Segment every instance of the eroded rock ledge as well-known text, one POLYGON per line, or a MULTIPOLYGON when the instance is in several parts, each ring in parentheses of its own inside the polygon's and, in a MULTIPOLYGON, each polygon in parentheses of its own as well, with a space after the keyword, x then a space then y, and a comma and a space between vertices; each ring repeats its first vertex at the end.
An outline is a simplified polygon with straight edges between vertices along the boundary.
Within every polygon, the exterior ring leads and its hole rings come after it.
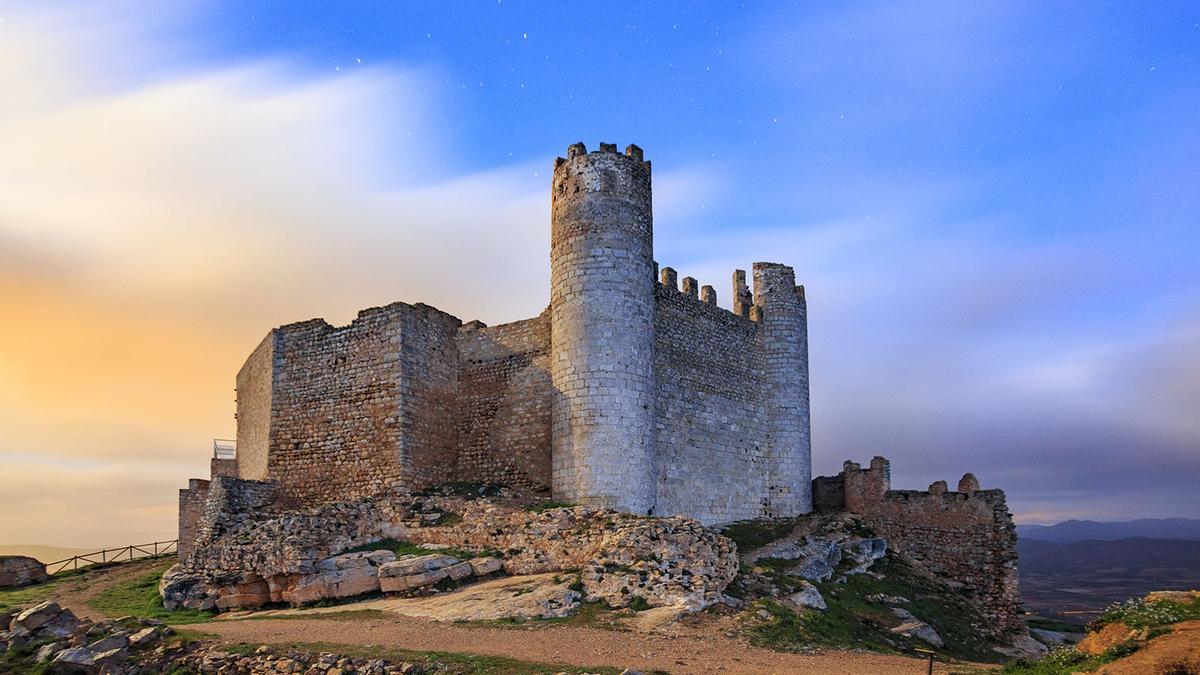
POLYGON ((621 608, 640 598, 652 606, 674 606, 694 610, 716 603, 738 571, 736 545, 691 519, 641 517, 593 507, 580 506, 534 509, 503 496, 474 498, 416 495, 400 490, 358 500, 289 511, 267 511, 248 507, 261 499, 262 484, 222 476, 213 482, 192 550, 164 576, 161 590, 167 603, 187 607, 228 609, 257 607, 274 602, 302 603, 382 591, 418 592, 447 577, 457 580, 502 572, 515 575, 577 571, 585 600, 600 600, 621 608), (341 554, 345 551, 388 539, 490 554, 473 557, 450 556, 412 574, 395 572, 423 564, 382 551, 341 554))

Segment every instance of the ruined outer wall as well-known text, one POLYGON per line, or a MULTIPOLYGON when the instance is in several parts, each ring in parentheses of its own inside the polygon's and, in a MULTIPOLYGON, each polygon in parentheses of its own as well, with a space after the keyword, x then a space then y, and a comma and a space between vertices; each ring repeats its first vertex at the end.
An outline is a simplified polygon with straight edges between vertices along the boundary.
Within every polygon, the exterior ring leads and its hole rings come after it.
POLYGON ((569 147, 567 158, 556 159, 552 189, 551 240, 552 383, 555 391, 552 402, 552 489, 555 498, 644 514, 654 507, 653 453, 654 379, 652 368, 654 333, 651 185, 650 164, 643 160, 641 150, 631 145, 622 156, 613 145, 601 144, 600 152, 587 153, 582 143, 569 147))
POLYGON ((548 310, 536 318, 492 327, 478 327, 470 322, 461 328, 457 337, 459 360, 457 416, 456 424, 459 450, 455 479, 465 481, 505 484, 519 491, 548 496, 551 484, 551 436, 550 317, 548 310))
POLYGON ((190 555, 193 551, 197 528, 201 519, 208 495, 209 481, 197 479, 190 479, 188 488, 179 491, 179 509, 178 513, 179 529, 177 551, 181 559, 190 555))
POLYGON ((663 283, 655 288, 655 323, 654 368, 657 394, 655 447, 658 476, 656 514, 685 513, 707 525, 765 516, 764 506, 771 469, 764 454, 765 414, 761 399, 761 351, 757 345, 760 325, 717 306, 710 288, 706 294, 707 303, 696 297, 696 283, 685 279, 685 291, 678 290, 673 269, 663 269, 663 283))
POLYGON ((848 461, 843 472, 846 510, 862 515, 865 521, 892 546, 921 563, 938 577, 963 585, 990 621, 984 629, 999 635, 1021 630, 1022 626, 1017 613, 1018 593, 1016 531, 1002 490, 979 490, 977 481, 969 474, 963 477, 957 492, 948 491, 944 481, 935 482, 928 491, 890 490, 890 467, 887 460, 877 456, 866 471, 848 461))
POLYGON ((272 423, 267 478, 277 483, 279 497, 289 503, 310 504, 374 494, 399 482, 415 489, 450 479, 454 467, 456 442, 453 423, 446 421, 457 394, 457 348, 455 338, 461 321, 426 305, 395 304, 363 311, 350 325, 335 329, 320 319, 280 327, 276 332, 274 385, 271 399, 272 423))
POLYGON ((271 395, 274 378, 275 346, 277 332, 273 329, 253 351, 237 374, 236 383, 237 398, 236 405, 237 435, 237 475, 244 479, 261 480, 266 479, 270 442, 271 418, 271 395))

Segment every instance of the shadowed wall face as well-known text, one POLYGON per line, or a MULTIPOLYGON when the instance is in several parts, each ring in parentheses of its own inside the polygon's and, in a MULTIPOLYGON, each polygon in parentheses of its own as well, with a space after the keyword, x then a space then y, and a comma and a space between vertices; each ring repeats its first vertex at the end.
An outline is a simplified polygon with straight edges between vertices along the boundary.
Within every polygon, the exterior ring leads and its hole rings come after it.
POLYGON ((457 417, 458 448, 456 478, 468 482, 501 483, 535 495, 549 496, 551 483, 550 450, 550 414, 552 391, 550 373, 550 320, 548 311, 535 318, 493 327, 477 327, 469 323, 461 328, 457 339, 459 358, 457 417))

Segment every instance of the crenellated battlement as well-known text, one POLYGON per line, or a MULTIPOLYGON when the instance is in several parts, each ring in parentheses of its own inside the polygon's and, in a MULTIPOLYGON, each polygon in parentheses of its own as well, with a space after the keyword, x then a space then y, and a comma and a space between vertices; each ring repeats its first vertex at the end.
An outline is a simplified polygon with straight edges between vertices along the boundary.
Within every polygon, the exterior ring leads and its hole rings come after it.
MULTIPOLYGON (((785 308, 803 307, 806 303, 804 286, 794 284, 794 273, 791 267, 776 263, 754 263, 754 269, 762 270, 755 278, 755 292, 751 291, 746 282, 746 271, 739 269, 733 272, 732 293, 734 300, 730 313, 755 323, 761 322, 766 313, 767 297, 771 289, 790 288, 794 298, 788 298, 785 290, 781 296, 785 308)), ((700 285, 698 280, 689 276, 681 278, 673 267, 660 267, 655 261, 653 277, 665 291, 679 293, 697 302, 713 306, 718 304, 717 292, 712 285, 700 285)))

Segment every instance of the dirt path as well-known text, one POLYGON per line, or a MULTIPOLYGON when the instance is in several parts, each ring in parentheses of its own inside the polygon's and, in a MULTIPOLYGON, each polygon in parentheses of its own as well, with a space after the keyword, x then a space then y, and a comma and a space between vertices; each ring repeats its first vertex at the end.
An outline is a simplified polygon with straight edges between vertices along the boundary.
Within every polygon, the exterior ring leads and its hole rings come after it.
MULTIPOLYGON (((606 666, 685 673, 806 673, 836 675, 925 673, 925 662, 898 656, 844 652, 832 652, 817 656, 778 653, 750 646, 725 636, 663 636, 582 627, 558 626, 528 628, 464 626, 403 617, 393 618, 351 618, 230 620, 183 627, 218 635, 222 643, 261 643, 322 642, 381 646, 424 651, 442 651, 506 657, 538 662, 576 666, 606 666)), ((934 672, 949 673, 949 668, 939 665, 934 672)))

